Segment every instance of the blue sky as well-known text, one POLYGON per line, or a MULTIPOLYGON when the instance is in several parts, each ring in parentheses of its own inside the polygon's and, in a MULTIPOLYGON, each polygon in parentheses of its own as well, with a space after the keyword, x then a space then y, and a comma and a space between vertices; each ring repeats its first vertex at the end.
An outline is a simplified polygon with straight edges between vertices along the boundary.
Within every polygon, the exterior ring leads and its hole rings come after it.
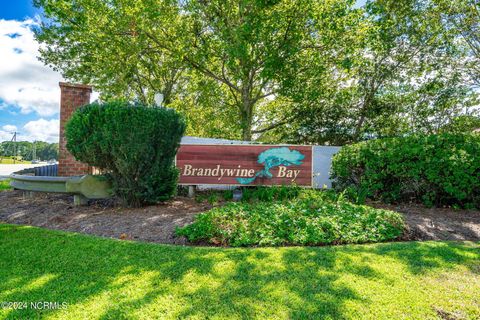
POLYGON ((9 140, 13 131, 18 131, 20 140, 40 140, 53 142, 58 141, 58 129, 59 93, 58 82, 63 79, 60 75, 44 65, 37 59, 38 53, 38 44, 35 40, 31 29, 37 22, 40 11, 34 7, 31 0, 0 0, 0 133, 0 141, 9 140))
POLYGON ((28 17, 33 17, 38 13, 38 9, 33 6, 32 1, 24 0, 0 0, 2 10, 0 12, 0 18, 7 20, 23 20, 28 17))

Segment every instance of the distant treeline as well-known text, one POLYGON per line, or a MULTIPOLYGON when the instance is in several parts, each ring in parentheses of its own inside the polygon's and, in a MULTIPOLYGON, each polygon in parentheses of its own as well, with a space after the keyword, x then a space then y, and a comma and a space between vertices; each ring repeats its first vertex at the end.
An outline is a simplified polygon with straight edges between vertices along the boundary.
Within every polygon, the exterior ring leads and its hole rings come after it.
POLYGON ((43 160, 58 159, 58 143, 49 143, 41 141, 31 142, 25 141, 15 142, 9 141, 5 141, 0 143, 0 157, 11 157, 16 155, 20 157, 24 160, 28 160, 29 161, 34 159, 43 160))

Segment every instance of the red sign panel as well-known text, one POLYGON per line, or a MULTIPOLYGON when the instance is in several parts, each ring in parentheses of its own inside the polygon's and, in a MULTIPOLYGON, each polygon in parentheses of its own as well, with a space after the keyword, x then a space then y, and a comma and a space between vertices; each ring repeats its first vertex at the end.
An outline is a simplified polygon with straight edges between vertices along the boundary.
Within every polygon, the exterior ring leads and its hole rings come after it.
POLYGON ((282 146, 260 145, 181 145, 178 151, 176 159, 176 165, 180 170, 179 184, 190 185, 214 184, 219 185, 285 185, 294 184, 302 186, 312 186, 312 146, 282 146))

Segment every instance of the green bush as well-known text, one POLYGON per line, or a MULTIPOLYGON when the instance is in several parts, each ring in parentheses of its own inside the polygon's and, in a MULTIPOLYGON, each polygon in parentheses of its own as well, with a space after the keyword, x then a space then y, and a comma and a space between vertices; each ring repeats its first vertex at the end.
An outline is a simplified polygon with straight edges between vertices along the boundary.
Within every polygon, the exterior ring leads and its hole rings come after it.
POLYGON ((243 188, 242 201, 250 202, 253 201, 281 201, 291 199, 298 197, 302 190, 300 187, 293 185, 285 185, 281 186, 255 186, 243 188))
POLYGON ((185 128, 185 124, 183 118, 173 110, 162 108, 147 107, 123 102, 112 102, 103 104, 94 103, 81 108, 76 111, 66 126, 67 149, 80 161, 105 170, 112 183, 116 195, 132 206, 138 206, 167 200, 175 193, 178 176, 178 171, 174 164, 174 158, 185 128))
POLYGON ((342 200, 332 201, 331 196, 321 191, 305 190, 296 198, 282 202, 230 203, 222 207, 214 208, 207 212, 197 215, 195 222, 176 231, 177 235, 185 236, 189 241, 235 246, 298 245, 314 245, 377 242, 395 239, 402 234, 404 227, 403 217, 398 213, 354 204, 342 200))
POLYGON ((480 135, 470 134, 461 135, 441 134, 442 135, 414 136, 373 140, 343 147, 334 157, 332 167, 332 177, 335 181, 335 189, 340 190, 345 190, 350 194, 354 194, 361 201, 367 198, 382 200, 388 202, 422 202, 428 206, 438 206, 447 205, 480 208, 480 135))

